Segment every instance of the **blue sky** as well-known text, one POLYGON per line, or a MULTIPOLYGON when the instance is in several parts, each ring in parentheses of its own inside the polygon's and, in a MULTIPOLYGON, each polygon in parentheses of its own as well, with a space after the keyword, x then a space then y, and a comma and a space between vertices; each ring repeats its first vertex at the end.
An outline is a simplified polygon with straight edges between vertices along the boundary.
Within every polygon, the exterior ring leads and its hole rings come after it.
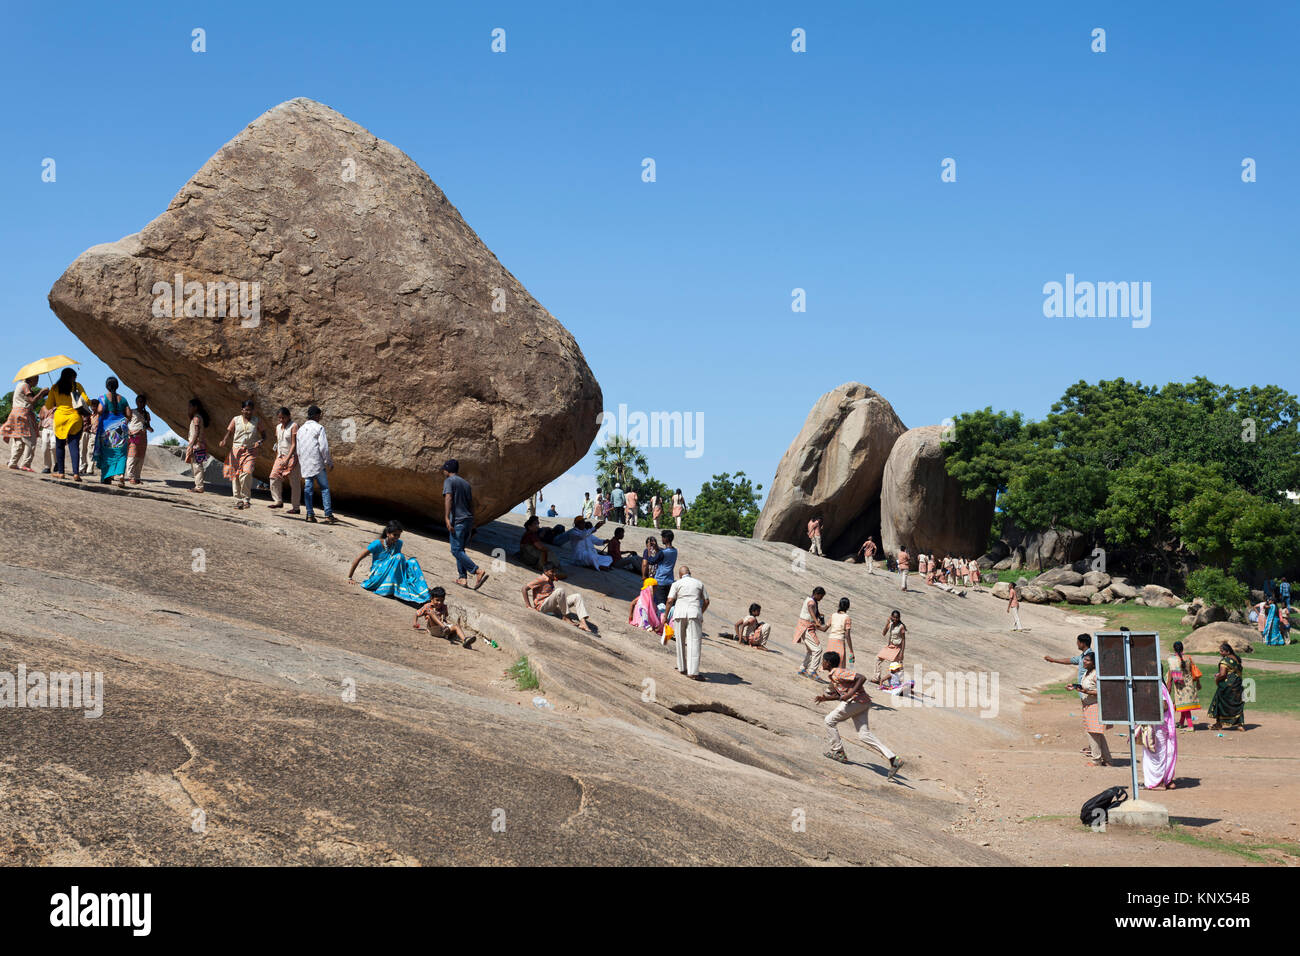
MULTIPOLYGON (((1071 381, 1121 376, 1156 383, 1202 375, 1237 385, 1277 383, 1293 391, 1298 140, 1295 112, 1300 5, 1062 3, 578 4, 9 4, 0 36, 0 74, 6 93, 0 183, 6 226, 0 236, 0 341, 12 365, 60 351, 86 360, 83 379, 97 391, 107 372, 47 309, 47 289, 84 248, 140 230, 222 144, 268 108, 298 95, 320 100, 406 151, 430 174, 497 256, 576 337, 604 390, 607 407, 704 415, 704 453, 688 459, 684 449, 649 449, 653 474, 690 495, 714 472, 743 470, 765 486, 816 397, 844 381, 861 380, 885 395, 910 427, 987 405, 1041 416, 1071 381), (1070 273, 1082 280, 1151 282, 1151 325, 1139 330, 1122 318, 1044 318, 1042 286, 1070 273), (206 30, 207 53, 191 52, 192 28, 206 30), (941 160, 956 160, 957 182, 940 182, 941 160), (491 52, 491 30, 506 29, 506 53, 491 52), (792 29, 806 30, 807 53, 791 52, 792 29), (1243 158, 1256 160, 1258 182, 1241 182, 1243 158), (792 289, 806 289, 807 312, 791 312, 792 289), (41 182, 43 158, 56 159, 57 181, 41 182), (655 159, 657 182, 642 182, 642 158, 655 159), (1091 51, 1095 27, 1106 29, 1106 53, 1091 51)), ((569 499, 595 470, 589 455, 560 486, 569 499)))

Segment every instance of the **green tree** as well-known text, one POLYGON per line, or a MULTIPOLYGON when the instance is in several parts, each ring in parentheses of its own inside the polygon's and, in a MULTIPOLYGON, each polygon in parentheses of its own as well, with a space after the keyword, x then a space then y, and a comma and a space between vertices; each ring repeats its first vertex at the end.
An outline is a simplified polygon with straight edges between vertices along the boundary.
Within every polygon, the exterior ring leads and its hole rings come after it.
POLYGON ((1246 604, 1248 599, 1248 590, 1245 584, 1218 568, 1206 567, 1197 570, 1188 575, 1186 582, 1186 592, 1194 597, 1201 597, 1207 605, 1215 605, 1226 608, 1239 608, 1246 604))
POLYGON ((598 485, 602 490, 609 491, 617 484, 625 490, 629 489, 629 481, 639 473, 647 476, 649 467, 647 458, 639 448, 626 437, 621 435, 611 435, 604 444, 597 449, 596 456, 598 485))
POLYGON ((13 390, 0 397, 0 422, 7 420, 12 408, 13 390))
POLYGON ((957 416, 951 438, 944 442, 946 471, 961 485, 965 497, 974 500, 994 498, 1006 488, 1013 468, 1023 453, 1024 427, 1020 413, 994 412, 990 406, 986 408, 957 416))
POLYGON ((754 486, 743 472, 737 472, 733 478, 729 473, 714 475, 711 481, 705 482, 683 516, 683 529, 713 534, 750 537, 759 515, 758 499, 763 486, 754 486))

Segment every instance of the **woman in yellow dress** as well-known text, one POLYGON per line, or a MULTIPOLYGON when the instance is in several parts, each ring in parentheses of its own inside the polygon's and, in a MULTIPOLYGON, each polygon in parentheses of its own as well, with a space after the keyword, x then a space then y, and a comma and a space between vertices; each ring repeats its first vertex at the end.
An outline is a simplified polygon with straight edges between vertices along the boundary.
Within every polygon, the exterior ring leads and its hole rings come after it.
POLYGON ((89 414, 89 400, 83 388, 76 380, 76 371, 70 367, 64 369, 46 399, 45 407, 54 411, 55 459, 53 474, 65 477, 65 451, 70 459, 74 482, 81 482, 79 457, 80 435, 85 424, 82 416, 89 414))

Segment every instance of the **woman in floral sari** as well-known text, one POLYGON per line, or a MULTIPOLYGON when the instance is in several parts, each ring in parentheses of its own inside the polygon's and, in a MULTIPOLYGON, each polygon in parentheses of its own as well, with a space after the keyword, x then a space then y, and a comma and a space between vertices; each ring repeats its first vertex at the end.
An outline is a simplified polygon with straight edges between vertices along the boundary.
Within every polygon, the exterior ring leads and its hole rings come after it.
POLYGON ((1215 721, 1211 730, 1223 730, 1225 724, 1245 732, 1242 671, 1242 660, 1233 650, 1230 644, 1223 642, 1220 647, 1221 659, 1214 679, 1217 686, 1207 712, 1215 721))
POLYGON ((1177 727, 1181 728, 1185 722, 1189 731, 1195 731, 1195 712, 1201 708, 1199 701, 1201 672, 1190 656, 1184 655, 1184 644, 1180 641, 1174 641, 1173 646, 1174 654, 1167 659, 1165 685, 1173 700, 1173 707, 1177 714, 1177 727))
POLYGON ((409 603, 424 605, 430 601, 430 592, 418 561, 403 555, 401 536, 404 529, 398 521, 390 521, 383 530, 379 539, 373 542, 355 558, 348 573, 348 582, 354 582, 353 575, 360 562, 369 554, 372 560, 370 574, 360 586, 380 596, 390 596, 409 603))
POLYGON ((127 461, 131 412, 128 401, 117 392, 119 384, 115 377, 110 377, 105 382, 106 393, 100 397, 100 417, 98 433, 95 439, 96 457, 101 483, 108 484, 116 477, 119 486, 124 487, 127 461))

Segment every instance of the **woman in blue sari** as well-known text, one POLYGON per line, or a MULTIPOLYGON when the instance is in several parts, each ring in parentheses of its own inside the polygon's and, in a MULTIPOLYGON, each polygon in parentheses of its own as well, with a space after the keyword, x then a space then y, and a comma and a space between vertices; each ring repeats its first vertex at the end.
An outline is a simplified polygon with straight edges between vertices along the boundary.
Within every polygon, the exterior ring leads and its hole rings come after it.
POLYGON ((1266 599, 1264 612, 1266 616, 1261 627, 1261 633, 1267 645, 1285 645, 1287 640, 1282 631, 1279 614, 1279 607, 1272 597, 1266 599))
POLYGON ((116 477, 119 485, 124 487, 128 452, 130 411, 129 403, 117 391, 119 384, 115 376, 106 380, 106 394, 100 397, 100 413, 99 428, 94 440, 96 461, 100 472, 101 483, 109 483, 116 477))
POLYGON ((423 605, 430 601, 430 593, 418 561, 402 554, 403 543, 400 539, 403 529, 400 523, 391 520, 383 530, 381 537, 373 542, 353 561, 348 574, 349 583, 353 581, 353 575, 360 562, 368 555, 372 558, 371 570, 367 579, 361 583, 362 587, 381 596, 391 596, 403 601, 423 605))

